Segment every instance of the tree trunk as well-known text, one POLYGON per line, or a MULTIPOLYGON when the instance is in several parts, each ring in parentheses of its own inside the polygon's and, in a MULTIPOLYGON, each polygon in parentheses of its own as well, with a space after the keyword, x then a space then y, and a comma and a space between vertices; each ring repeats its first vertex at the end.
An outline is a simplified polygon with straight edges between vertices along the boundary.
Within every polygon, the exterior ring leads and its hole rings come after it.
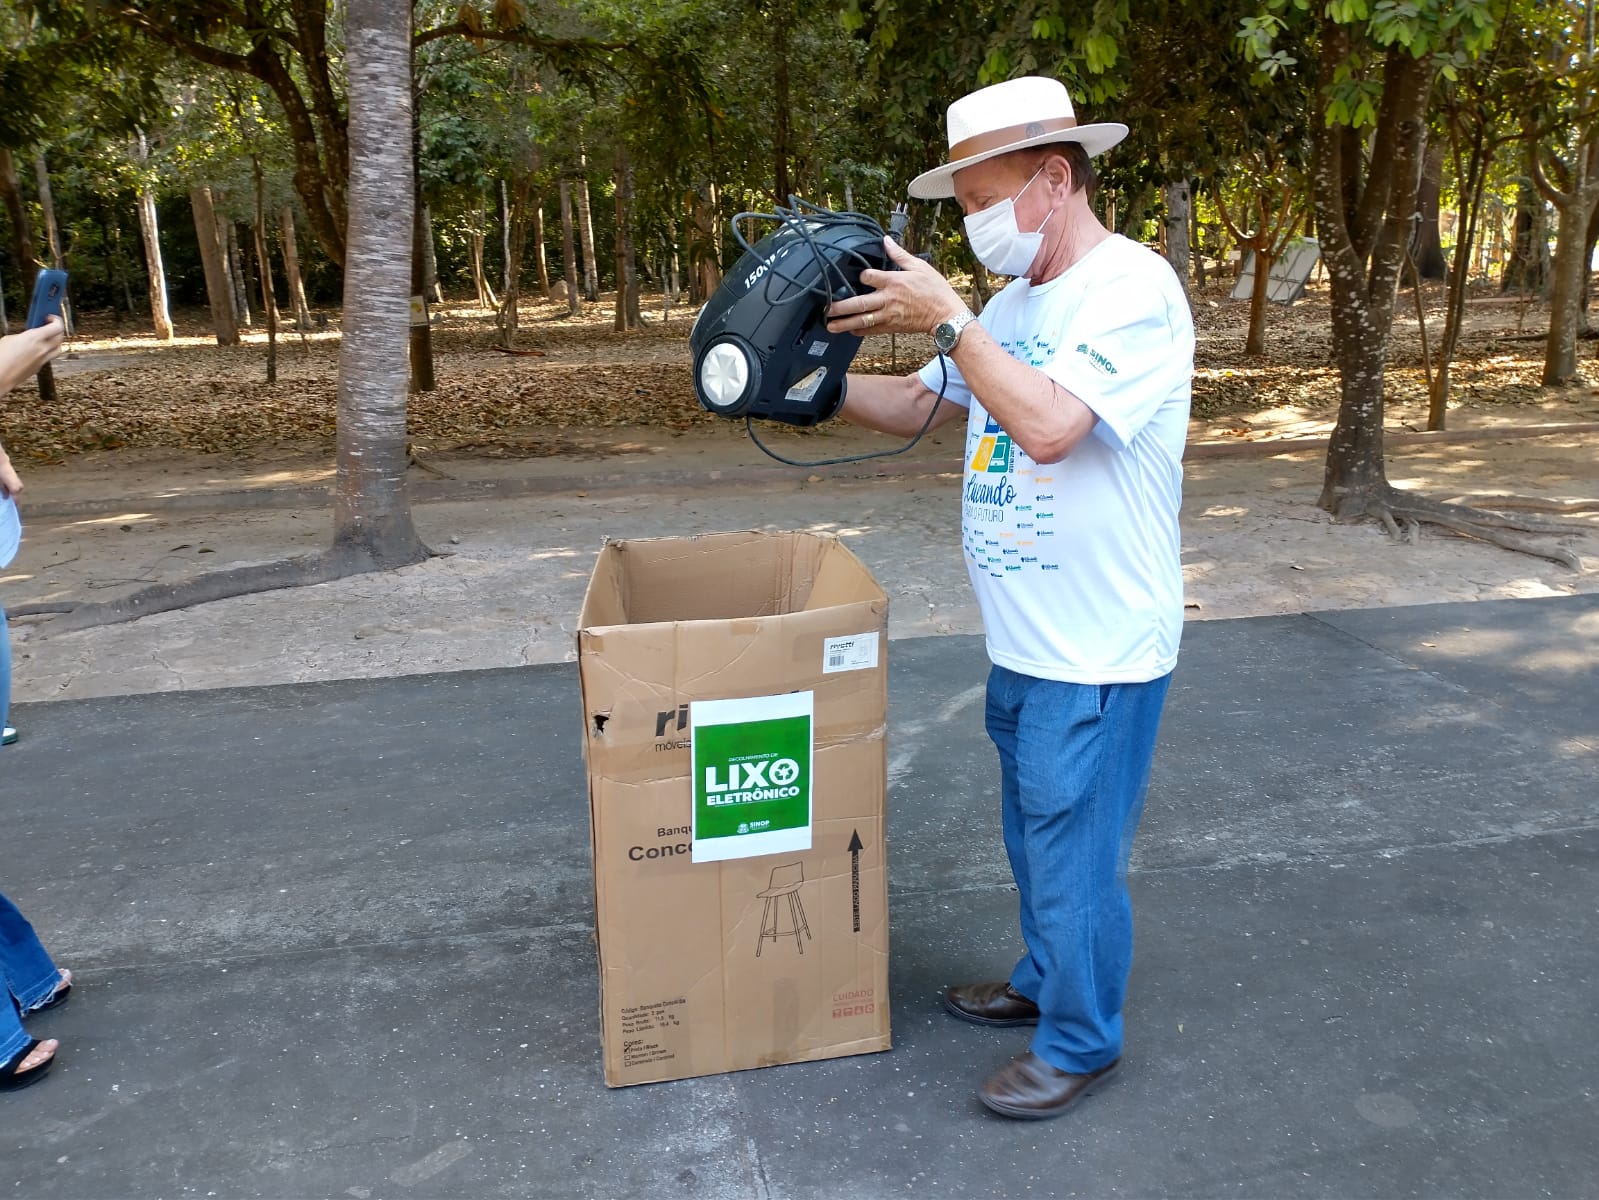
MULTIPOLYGON (((1319 505, 1341 519, 1378 514, 1390 521, 1383 448, 1385 358, 1395 299, 1420 178, 1426 104, 1434 67, 1430 60, 1416 60, 1403 51, 1390 51, 1385 61, 1383 91, 1370 159, 1351 130, 1317 125, 1314 150, 1313 191, 1317 223, 1332 290, 1332 348, 1340 376, 1340 408, 1329 445, 1319 505)), ((1329 88, 1348 52, 1348 32, 1325 18, 1321 30, 1321 83, 1329 88)))
POLYGON ((302 330, 310 329, 311 320, 300 269, 293 206, 286 203, 281 210, 282 243, 286 278, 290 300, 294 310, 296 328, 302 330))
POLYGON ((37 153, 34 160, 35 172, 41 211, 44 220, 47 246, 50 254, 51 264, 55 269, 64 269, 64 260, 49 174, 43 153, 37 153))
POLYGON ((1439 219, 1444 155, 1442 144, 1429 144, 1425 155, 1416 210, 1420 216, 1411 250, 1417 272, 1422 280, 1441 281, 1447 277, 1447 266, 1442 249, 1439 219))
MULTIPOLYGON (((112 223, 112 235, 114 247, 114 258, 116 266, 116 283, 124 298, 124 310, 131 319, 135 308, 126 266, 126 257, 122 245, 120 220, 113 216, 112 223)), ((118 323, 120 329, 120 319, 118 323)))
POLYGON ((225 217, 221 222, 228 265, 233 292, 236 318, 241 325, 247 328, 252 327, 254 323, 245 275, 245 265, 236 223, 225 217))
POLYGON ((530 215, 530 234, 533 245, 541 298, 548 299, 550 290, 550 284, 548 260, 545 244, 545 232, 543 206, 543 193, 533 197, 530 215))
POLYGON ((1550 272, 1545 201, 1529 176, 1519 180, 1512 246, 1501 281, 1501 291, 1515 291, 1525 294, 1544 295, 1549 284, 1550 272))
POLYGON ((581 300, 578 288, 579 279, 576 254, 571 181, 564 178, 560 182, 560 195, 563 235, 563 263, 569 311, 569 315, 577 316, 581 309, 581 300))
MULTIPOLYGON (((416 117, 419 107, 413 81, 411 139, 411 173, 408 177, 412 193, 410 245, 411 273, 408 339, 409 389, 412 395, 436 390, 428 302, 430 275, 428 263, 431 233, 421 192, 420 166, 421 131, 416 117)), ((414 82, 415 70, 414 59, 410 70, 414 82)))
POLYGON ((972 293, 971 308, 974 313, 980 314, 992 297, 992 281, 986 268, 979 262, 973 261, 971 268, 972 293))
POLYGON ((138 194, 138 209, 148 274, 150 308, 155 334, 163 341, 169 341, 175 336, 168 307, 165 276, 159 239, 159 228, 156 202, 153 189, 143 187, 138 194))
POLYGON ((277 343, 278 313, 266 234, 265 197, 264 180, 259 158, 252 157, 256 204, 256 218, 253 225, 255 249, 263 311, 268 336, 267 357, 267 382, 274 385, 277 380, 277 343))
POLYGON ((1590 265, 1585 257, 1589 219, 1599 195, 1599 137, 1581 147, 1571 189, 1558 204, 1558 227, 1550 302, 1550 325, 1541 380, 1543 387, 1571 383, 1577 376, 1577 337, 1581 323, 1584 281, 1590 265))
POLYGON ((1120 232, 1130 239, 1139 240, 1142 233, 1142 228, 1148 212, 1151 195, 1153 190, 1152 186, 1139 186, 1125 197, 1124 210, 1120 216, 1121 223, 1120 232))
POLYGON ((691 276, 690 301, 694 304, 703 304, 714 292, 723 277, 720 260, 721 238, 718 189, 714 183, 705 183, 696 188, 689 202, 689 252, 691 276))
MULTIPOLYGON (((67 269, 55 211, 50 176, 44 155, 40 151, 34 158, 35 174, 41 211, 45 224, 46 238, 51 264, 56 269, 67 269)), ((62 317, 68 333, 75 329, 70 294, 62 298, 62 317)))
POLYGON ((793 16, 792 0, 775 0, 770 6, 770 24, 772 41, 773 169, 775 200, 778 205, 786 205, 791 192, 790 165, 792 154, 791 112, 790 41, 793 16))
POLYGON ((512 166, 512 183, 509 195, 510 205, 507 224, 508 238, 506 247, 507 283, 500 310, 500 323, 505 346, 512 349, 519 329, 520 303, 520 286, 527 233, 529 198, 533 175, 532 169, 522 169, 512 166))
MULTIPOLYGON (((1559 215, 1552 288, 1550 299, 1550 324, 1541 383, 1544 387, 1569 383, 1577 378, 1576 342, 1583 323, 1588 278, 1591 270, 1590 229, 1599 208, 1599 131, 1592 126, 1597 104, 1592 90, 1577 89, 1571 121, 1577 131, 1575 150, 1566 166, 1564 190, 1557 190, 1544 174, 1540 157, 1545 147, 1534 147, 1533 174, 1540 188, 1555 205, 1559 215)), ((1585 20, 1580 44, 1571 48, 1579 69, 1577 78, 1587 77, 1596 62, 1594 6, 1581 6, 1585 20)))
POLYGON ((507 181, 502 178, 499 182, 499 191, 501 223, 502 259, 502 294, 508 294, 512 291, 514 283, 511 261, 512 222, 511 205, 507 181))
POLYGON ((634 257, 634 247, 631 228, 632 214, 632 169, 626 151, 619 146, 616 157, 615 192, 615 263, 617 283, 617 300, 614 327, 618 332, 640 328, 641 323, 638 278, 634 257))
POLYGON ((487 229, 487 198, 480 194, 472 228, 472 250, 474 279, 480 306, 490 312, 498 309, 499 301, 489 281, 485 261, 487 229))
POLYGON ((425 254, 426 290, 431 303, 444 304, 444 296, 439 278, 436 245, 432 227, 430 206, 423 204, 421 208, 422 215, 421 228, 422 242, 425 254))
POLYGON ((1488 145, 1486 122, 1478 118, 1464 165, 1457 152, 1455 190, 1460 199, 1460 227, 1457 233, 1452 266, 1449 270, 1444 328, 1440 340, 1438 363, 1430 381, 1428 431, 1442 431, 1446 427, 1453 358, 1464 323, 1466 294, 1472 258, 1479 239, 1486 176, 1494 154, 1488 145))
POLYGON ((1190 277, 1190 255, 1191 195, 1188 179, 1170 180, 1164 188, 1164 218, 1166 255, 1186 294, 1188 290, 1190 277))
MULTIPOLYGON (((9 149, 0 143, 0 194, 9 217, 12 234, 12 247, 22 278, 24 297, 30 296, 38 269, 29 218, 14 160, 9 149)), ((54 403, 57 395, 51 364, 43 364, 37 376, 41 402, 54 403)))
MULTIPOLYGON (((150 307, 155 333, 162 341, 170 341, 174 333, 168 306, 165 274, 159 237, 159 224, 155 194, 152 187, 145 185, 138 190, 137 200, 148 274, 150 307)), ((149 156, 148 142, 144 133, 141 129, 137 134, 138 157, 141 164, 147 164, 149 156)))
POLYGON ((324 582, 354 573, 395 568, 422 561, 430 554, 415 533, 402 481, 406 465, 406 343, 412 220, 410 188, 395 188, 392 181, 410 177, 410 9, 387 0, 346 0, 345 63, 349 99, 348 264, 345 271, 344 315, 339 370, 333 546, 321 554, 210 573, 178 584, 159 584, 106 603, 80 605, 42 629, 43 636, 120 621, 231 596, 324 582))
POLYGON ((219 241, 216 215, 209 185, 200 184, 190 188, 191 205, 215 337, 219 345, 238 345, 240 339, 234 316, 231 282, 227 275, 222 247, 219 241))
POLYGON ((390 0, 347 0, 346 66, 349 82, 349 212, 338 392, 334 556, 372 568, 393 568, 421 561, 429 555, 414 528, 403 479, 408 463, 406 416, 408 304, 412 271, 413 188, 394 183, 412 180, 410 7, 394 5, 390 0))
MULTIPOLYGON (((1599 202, 1596 202, 1589 219, 1582 262, 1592 264, 1596 245, 1599 245, 1599 202)), ((1583 285, 1579 314, 1580 333, 1584 338, 1593 335, 1587 316, 1591 298, 1592 272, 1583 270, 1583 285)))
MULTIPOLYGON (((576 207, 577 227, 581 245, 583 276, 583 298, 590 303, 597 302, 599 295, 599 279, 588 181, 585 174, 580 174, 573 180, 573 191, 576 207)), ((580 170, 586 170, 586 156, 579 155, 580 170)))
POLYGON ((1254 262, 1249 323, 1244 352, 1248 356, 1260 356, 1265 354, 1265 338, 1269 297, 1270 272, 1276 263, 1269 238, 1262 238, 1246 247, 1254 251, 1254 262))
POLYGON ((668 227, 670 238, 667 283, 667 295, 672 302, 676 302, 681 298, 683 284, 682 279, 681 258, 679 249, 677 228, 675 220, 670 222, 668 227))

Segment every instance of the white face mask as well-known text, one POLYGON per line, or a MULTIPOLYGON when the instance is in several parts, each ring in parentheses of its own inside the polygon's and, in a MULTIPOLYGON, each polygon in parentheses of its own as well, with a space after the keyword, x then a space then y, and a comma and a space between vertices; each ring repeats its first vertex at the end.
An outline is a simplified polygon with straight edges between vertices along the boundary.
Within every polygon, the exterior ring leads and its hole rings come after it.
POLYGON ((1017 194, 976 213, 966 216, 963 222, 968 241, 975 256, 988 270, 998 275, 1017 277, 1023 276, 1038 254, 1043 240, 1042 231, 1053 212, 1053 208, 1038 229, 1030 233, 1021 233, 1015 218, 1014 201, 1024 193, 1042 170, 1042 165, 1017 194))

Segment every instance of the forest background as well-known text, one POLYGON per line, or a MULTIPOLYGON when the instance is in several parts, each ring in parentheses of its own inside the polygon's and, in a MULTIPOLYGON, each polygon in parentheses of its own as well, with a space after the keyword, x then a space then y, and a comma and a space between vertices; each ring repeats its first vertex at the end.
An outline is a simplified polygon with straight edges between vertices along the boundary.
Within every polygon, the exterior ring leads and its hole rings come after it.
MULTIPOLYGON (((1133 133, 1105 162, 1097 203, 1106 223, 1168 257, 1204 318, 1230 295, 1240 262, 1256 264, 1246 318, 1202 350, 1195 411, 1208 418, 1302 404, 1335 412, 1319 505, 1340 520, 1374 518, 1404 536, 1425 523, 1580 567, 1558 519, 1593 509, 1588 497, 1451 504, 1388 483, 1384 421, 1398 399, 1419 410, 1415 425, 1442 432, 1459 406, 1588 398, 1590 266, 1599 229, 1599 132, 1592 4, 1522 0, 1254 0, 943 5, 932 0, 743 3, 721 0, 357 4, 323 0, 34 0, 0 10, 0 195, 4 200, 4 319, 15 321, 39 265, 70 268, 77 345, 150 356, 158 374, 42 376, 0 410, 0 427, 14 454, 42 465, 117 447, 249 453, 294 442, 336 452, 340 503, 332 552, 103 605, 67 604, 53 628, 115 620, 220 595, 414 563, 429 553, 410 527, 403 477, 420 463, 418 443, 490 455, 551 453, 584 427, 703 428, 689 388, 688 321, 739 254, 729 219, 801 198, 887 217, 912 175, 943 158, 943 108, 965 90, 1028 72, 1062 77, 1086 120, 1124 120, 1133 133), (1273 343, 1268 269, 1308 235, 1322 255, 1303 317, 1273 343), (354 143, 358 89, 348 50, 367 27, 404 43, 373 79, 364 151, 354 143), (415 313, 398 352, 352 348, 351 296, 415 313), (378 254, 351 252, 358 206, 387 202, 372 244, 404 259, 406 279, 363 280, 378 254), (596 371, 554 362, 562 345, 608 338, 637 362, 596 371), (1497 333, 1471 338, 1472 307, 1498 303, 1497 333), (516 376, 481 369, 484 354, 526 359, 516 376), (361 203, 355 172, 382 165, 361 203)), ((953 205, 915 205, 906 240, 962 284, 978 309, 996 285, 970 258, 953 205)), ((867 345, 863 368, 901 370, 926 347, 867 345)))

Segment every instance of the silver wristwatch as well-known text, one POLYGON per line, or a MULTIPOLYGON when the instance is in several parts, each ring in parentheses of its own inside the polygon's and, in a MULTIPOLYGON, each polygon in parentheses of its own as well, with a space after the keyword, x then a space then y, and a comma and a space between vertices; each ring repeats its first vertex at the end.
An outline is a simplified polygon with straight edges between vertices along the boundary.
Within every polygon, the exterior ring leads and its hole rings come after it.
POLYGON ((949 354, 954 350, 965 327, 976 319, 970 311, 964 309, 936 325, 933 332, 935 346, 940 353, 949 354))

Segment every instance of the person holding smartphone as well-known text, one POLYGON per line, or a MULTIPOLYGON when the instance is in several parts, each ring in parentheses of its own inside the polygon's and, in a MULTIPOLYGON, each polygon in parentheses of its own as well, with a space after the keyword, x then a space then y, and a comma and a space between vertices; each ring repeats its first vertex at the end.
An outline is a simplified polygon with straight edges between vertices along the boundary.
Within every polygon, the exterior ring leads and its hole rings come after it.
MULTIPOLYGON (((29 1037, 22 1024, 23 1014, 63 1004, 71 991, 71 973, 57 968, 28 922, 10 900, 0 893, 0 978, 5 984, 5 1001, 0 1004, 0 1091, 36 1083, 51 1067, 58 1044, 55 1039, 40 1040, 29 1037)), ((37 327, 0 339, 0 398, 62 353, 65 327, 60 317, 53 314, 37 327)), ((0 441, 0 569, 10 564, 20 541, 21 527, 15 500, 23 484, 0 441)), ((5 723, 10 702, 11 652, 4 611, 0 606, 0 726, 4 727, 6 742, 15 741, 15 732, 5 723)))

